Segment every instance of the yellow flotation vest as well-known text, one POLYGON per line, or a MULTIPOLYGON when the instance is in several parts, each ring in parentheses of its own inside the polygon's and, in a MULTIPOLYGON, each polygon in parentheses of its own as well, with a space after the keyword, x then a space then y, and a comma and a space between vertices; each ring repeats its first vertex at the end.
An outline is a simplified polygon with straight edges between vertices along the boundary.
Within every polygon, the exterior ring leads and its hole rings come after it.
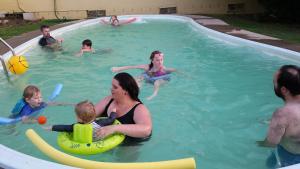
POLYGON ((92 143, 93 141, 93 128, 92 124, 75 124, 73 127, 73 139, 75 142, 82 143, 92 143))

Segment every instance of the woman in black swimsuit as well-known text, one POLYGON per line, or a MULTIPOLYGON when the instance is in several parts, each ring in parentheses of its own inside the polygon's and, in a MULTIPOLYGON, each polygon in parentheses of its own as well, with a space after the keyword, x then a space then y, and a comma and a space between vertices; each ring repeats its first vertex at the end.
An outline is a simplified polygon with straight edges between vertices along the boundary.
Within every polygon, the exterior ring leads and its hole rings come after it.
POLYGON ((126 73, 120 73, 115 75, 112 81, 111 95, 106 97, 100 101, 95 107, 97 116, 109 116, 111 112, 117 112, 117 118, 123 125, 116 125, 106 126, 99 129, 97 133, 98 137, 102 138, 113 133, 117 132, 125 134, 127 136, 137 138, 146 138, 150 136, 152 131, 152 122, 149 110, 141 102, 138 97, 139 93, 139 89, 137 84, 134 78, 130 74, 126 73))

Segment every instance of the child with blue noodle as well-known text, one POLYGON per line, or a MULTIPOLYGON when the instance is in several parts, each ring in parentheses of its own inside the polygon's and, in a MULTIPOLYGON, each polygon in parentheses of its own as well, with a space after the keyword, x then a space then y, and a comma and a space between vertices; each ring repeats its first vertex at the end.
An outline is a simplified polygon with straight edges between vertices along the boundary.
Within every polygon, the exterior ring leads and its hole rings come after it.
POLYGON ((61 105, 74 105, 72 104, 65 103, 47 102, 43 102, 41 90, 36 86, 32 85, 29 85, 24 89, 23 94, 23 98, 18 101, 14 107, 11 112, 13 114, 9 117, 14 119, 17 118, 22 118, 22 122, 34 122, 34 120, 29 118, 35 115, 41 111, 43 109, 48 106, 61 105))
POLYGON ((30 85, 26 87, 23 92, 23 98, 18 101, 13 109, 12 109, 10 118, 17 118, 22 117, 22 121, 25 122, 28 118, 28 117, 32 115, 40 110, 41 110, 47 106, 47 103, 43 102, 42 99, 41 92, 38 87, 37 87, 33 85, 30 85))
POLYGON ((96 133, 97 129, 101 128, 101 127, 113 124, 113 123, 117 117, 117 116, 116 112, 112 112, 109 116, 108 118, 98 119, 96 121, 96 116, 95 109, 94 105, 89 101, 86 100, 79 103, 75 106, 75 110, 77 121, 77 123, 69 125, 60 125, 46 126, 42 127, 46 130, 50 130, 60 132, 73 132, 74 130, 74 125, 79 124, 92 124, 93 141, 97 141, 96 133))

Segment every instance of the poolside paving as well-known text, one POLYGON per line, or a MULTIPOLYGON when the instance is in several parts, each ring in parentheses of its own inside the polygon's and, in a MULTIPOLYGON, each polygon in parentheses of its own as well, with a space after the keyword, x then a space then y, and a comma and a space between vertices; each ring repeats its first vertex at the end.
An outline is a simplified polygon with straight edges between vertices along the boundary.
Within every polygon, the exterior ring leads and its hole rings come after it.
POLYGON ((234 27, 219 19, 217 19, 210 17, 202 17, 198 15, 185 15, 195 20, 195 22, 199 23, 201 25, 214 30, 230 35, 254 41, 261 43, 267 44, 283 48, 298 52, 300 52, 300 44, 292 43, 276 38, 256 33, 245 30, 235 27, 234 27))
MULTIPOLYGON (((234 27, 219 19, 216 19, 211 17, 199 15, 184 15, 191 18, 201 25, 214 30, 230 35, 258 42, 275 46, 291 50, 298 52, 300 52, 300 44, 290 43, 280 39, 252 32, 235 27, 234 27)), ((32 39, 40 35, 40 31, 36 30, 31 32, 25 33, 19 36, 16 36, 12 38, 5 40, 14 48, 22 44, 27 41, 32 39)), ((51 30, 53 30, 66 26, 70 25, 74 23, 74 22, 63 23, 50 27, 51 30)), ((10 50, 0 42, 0 55, 2 55, 10 50)), ((77 21, 75 21, 76 22, 80 22, 81 20, 77 21)))

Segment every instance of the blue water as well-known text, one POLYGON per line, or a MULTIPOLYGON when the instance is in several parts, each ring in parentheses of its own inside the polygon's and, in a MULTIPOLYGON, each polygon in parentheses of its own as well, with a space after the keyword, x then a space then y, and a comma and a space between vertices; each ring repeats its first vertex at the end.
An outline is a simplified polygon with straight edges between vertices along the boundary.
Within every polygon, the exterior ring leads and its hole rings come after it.
MULTIPOLYGON (((26 53, 30 68, 26 74, 18 77, 13 77, 12 84, 8 83, 2 75, 0 79, 2 90, 0 90, 0 98, 1 116, 8 116, 11 109, 15 103, 21 96, 24 87, 29 84, 34 84, 40 87, 45 101, 57 83, 63 83, 64 87, 57 101, 76 103, 83 100, 88 99, 96 103, 110 93, 111 80, 114 74, 110 71, 110 67, 149 63, 150 53, 155 50, 160 50, 165 54, 165 66, 178 69, 178 73, 172 75, 171 82, 161 87, 157 97, 150 101, 146 101, 146 97, 152 94, 153 86, 149 84, 144 84, 141 90, 140 98, 150 110, 153 121, 153 134, 151 140, 135 146, 119 147, 106 153, 90 156, 79 156, 82 158, 100 161, 121 162, 136 162, 170 160, 188 157, 195 157, 198 168, 223 169, 241 168, 245 169, 266 168, 265 163, 271 149, 257 147, 255 141, 264 139, 268 126, 267 122, 275 109, 283 104, 273 93, 272 75, 282 64, 296 64, 291 61, 284 60, 264 53, 256 49, 240 44, 227 43, 222 40, 212 38, 202 31, 197 29, 190 24, 181 21, 153 20, 148 19, 143 22, 114 28, 110 26, 95 25, 64 33, 63 51, 48 52, 36 47, 26 53), (94 54, 84 54, 81 58, 73 55, 79 50, 84 39, 92 39, 94 48, 98 51, 94 54)), ((0 143, 17 150, 40 158, 50 160, 32 145, 23 133, 29 128, 33 128, 54 147, 58 148, 56 141, 57 132, 46 132, 37 124, 18 124, 15 128, 0 126, 0 143)), ((73 107, 48 107, 44 114, 48 119, 48 124, 69 124, 75 122, 73 107)), ((143 72, 138 70, 127 70, 131 74, 136 76, 143 72)))

